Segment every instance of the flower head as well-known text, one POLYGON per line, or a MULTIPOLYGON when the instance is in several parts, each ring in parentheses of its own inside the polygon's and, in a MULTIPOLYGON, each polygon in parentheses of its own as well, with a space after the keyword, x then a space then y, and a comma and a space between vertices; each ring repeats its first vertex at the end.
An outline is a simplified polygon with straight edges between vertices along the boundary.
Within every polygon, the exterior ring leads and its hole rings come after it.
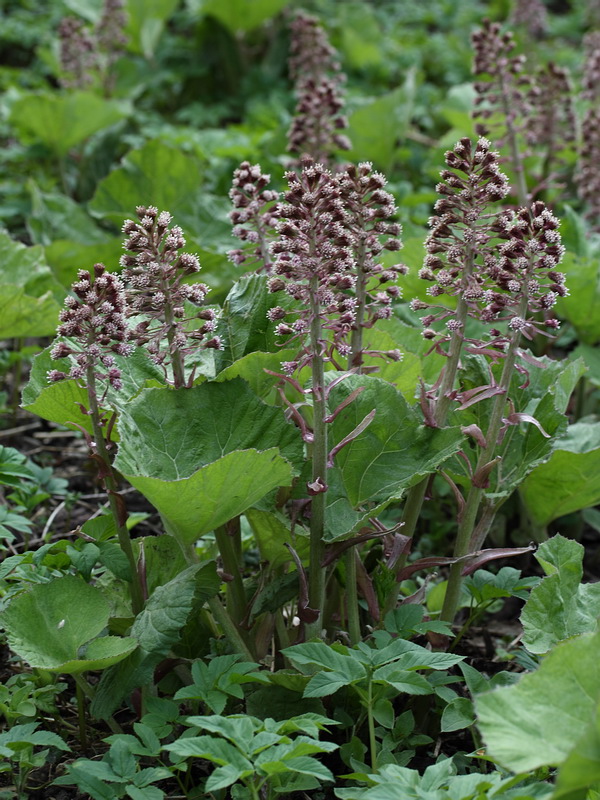
POLYGON ((351 145, 347 137, 339 132, 349 126, 343 112, 344 104, 342 86, 345 79, 335 52, 317 19, 304 13, 298 13, 291 24, 291 51, 289 61, 290 74, 295 83, 297 102, 294 118, 288 134, 288 151, 294 154, 305 154, 322 163, 328 163, 336 150, 350 150, 351 145))
POLYGON ((73 362, 69 375, 53 369, 48 375, 48 379, 54 382, 68 377, 77 379, 85 377, 88 368, 93 369, 96 377, 107 382, 115 389, 121 388, 121 373, 114 365, 115 361, 113 354, 128 356, 132 350, 129 340, 130 334, 126 321, 126 302, 123 285, 119 277, 106 271, 103 264, 95 264, 93 273, 81 269, 72 288, 73 294, 67 298, 64 309, 60 312, 57 333, 67 339, 56 342, 51 351, 51 358, 55 360, 72 356, 73 362))
POLYGON ((146 345, 154 362, 161 365, 178 360, 201 345, 212 348, 220 346, 220 340, 212 335, 215 328, 216 313, 212 309, 200 308, 193 312, 188 309, 189 304, 202 307, 209 290, 205 284, 183 282, 186 278, 200 271, 199 259, 195 254, 181 252, 186 243, 182 228, 171 224, 172 218, 168 211, 159 212, 156 207, 139 206, 136 210, 139 222, 127 219, 122 228, 127 237, 123 245, 128 252, 120 258, 130 306, 130 314, 143 316, 130 334, 138 345, 146 345), (192 320, 196 320, 196 329, 192 328, 192 320))

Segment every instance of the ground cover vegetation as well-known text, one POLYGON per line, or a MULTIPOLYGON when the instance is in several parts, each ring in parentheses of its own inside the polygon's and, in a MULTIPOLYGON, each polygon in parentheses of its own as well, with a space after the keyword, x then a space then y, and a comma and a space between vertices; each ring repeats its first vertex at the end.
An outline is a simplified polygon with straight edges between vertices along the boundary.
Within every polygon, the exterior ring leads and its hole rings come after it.
POLYGON ((0 797, 267 800, 278 797, 359 800, 593 800, 600 793, 600 602, 598 548, 600 489, 600 5, 592 0, 517 2, 273 0, 64 0, 51 4, 6 0, 0 5, 1 283, 0 574, 0 797))

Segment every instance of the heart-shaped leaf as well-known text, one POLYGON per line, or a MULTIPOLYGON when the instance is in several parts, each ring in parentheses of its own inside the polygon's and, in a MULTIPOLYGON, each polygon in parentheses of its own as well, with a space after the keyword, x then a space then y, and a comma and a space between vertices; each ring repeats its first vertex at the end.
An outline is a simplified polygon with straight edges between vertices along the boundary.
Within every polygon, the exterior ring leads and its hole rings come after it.
POLYGON ((18 595, 11 601, 3 615, 3 622, 10 648, 33 667, 61 673, 76 674, 89 670, 100 670, 119 662, 136 649, 138 644, 136 639, 130 637, 122 638, 110 636, 96 638, 109 623, 109 604, 102 592, 74 576, 66 576, 43 584, 38 584, 28 591, 18 595))

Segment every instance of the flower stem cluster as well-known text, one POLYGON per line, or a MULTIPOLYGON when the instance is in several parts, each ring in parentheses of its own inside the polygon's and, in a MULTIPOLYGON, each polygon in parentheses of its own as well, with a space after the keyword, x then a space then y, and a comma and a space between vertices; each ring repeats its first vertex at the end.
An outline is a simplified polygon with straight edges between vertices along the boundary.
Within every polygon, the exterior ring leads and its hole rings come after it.
POLYGON ((297 361, 282 365, 288 374, 311 362, 315 354, 305 342, 316 318, 321 330, 318 346, 319 354, 338 367, 337 355, 347 359, 352 353, 351 340, 353 333, 372 326, 377 319, 390 317, 392 300, 400 294, 398 288, 390 283, 407 269, 401 265, 383 269, 375 259, 385 249, 395 251, 400 249, 400 226, 388 221, 396 211, 393 197, 383 189, 385 178, 368 164, 348 168, 335 176, 322 165, 305 158, 301 173, 287 172, 289 188, 276 210, 278 239, 270 246, 274 261, 269 287, 272 292, 283 290, 298 302, 297 307, 287 311, 280 307, 270 308, 269 319, 280 320, 276 330, 279 334, 301 340, 302 346, 297 361), (377 279, 379 292, 366 291, 369 279, 377 279), (283 321, 289 314, 297 318, 293 321, 283 321))
POLYGON ((145 317, 132 329, 131 338, 139 345, 145 345, 155 363, 161 365, 167 374, 166 364, 171 363, 174 386, 185 386, 184 356, 201 345, 206 348, 220 349, 221 345, 219 337, 214 335, 217 314, 211 309, 203 307, 190 316, 186 310, 186 302, 198 306, 202 306, 209 289, 205 284, 188 284, 183 282, 186 277, 199 271, 200 265, 197 255, 180 252, 186 242, 180 227, 171 225, 172 217, 168 211, 158 212, 156 207, 139 206, 136 210, 139 221, 126 220, 122 230, 127 236, 123 246, 129 253, 121 257, 120 263, 124 268, 123 277, 128 287, 130 313, 145 317), (189 323, 195 319, 201 324, 195 330, 189 331, 189 323))
POLYGON ((73 295, 68 296, 59 318, 58 334, 67 338, 57 342, 51 350, 51 357, 55 359, 71 357, 75 362, 69 374, 53 369, 48 374, 49 381, 54 382, 70 378, 81 380, 85 385, 88 398, 88 409, 81 408, 90 421, 94 439, 84 430, 93 457, 99 465, 99 476, 105 487, 120 546, 128 561, 131 575, 130 586, 133 613, 137 614, 143 607, 143 594, 126 522, 127 516, 123 499, 118 494, 118 483, 112 468, 109 450, 110 426, 101 405, 104 398, 98 396, 97 380, 105 381, 108 385, 117 390, 122 388, 121 373, 115 365, 114 354, 128 356, 132 350, 127 322, 127 312, 125 291, 120 278, 107 272, 103 264, 95 264, 93 274, 85 270, 78 271, 78 279, 72 286, 73 295))
POLYGON ((294 118, 288 134, 288 151, 293 154, 310 156, 316 161, 328 164, 336 150, 348 150, 352 148, 348 137, 338 132, 348 127, 347 118, 343 115, 344 101, 342 87, 345 77, 341 71, 336 53, 316 18, 303 13, 298 13, 291 24, 291 51, 289 61, 290 74, 295 83, 297 102, 294 118))
MULTIPOLYGON (((331 173, 322 165, 306 159, 300 173, 286 172, 289 188, 276 211, 279 221, 276 228, 279 238, 270 246, 274 260, 269 288, 272 293, 283 290, 299 303, 291 312, 275 306, 268 313, 270 320, 282 320, 290 313, 298 318, 293 322, 279 322, 276 329, 279 335, 300 339, 303 344, 314 320, 323 326, 318 346, 319 353, 331 361, 336 350, 345 357, 348 353, 347 337, 355 321, 355 300, 347 294, 355 285, 354 238, 349 226, 350 216, 343 200, 341 190, 331 173)), ((286 372, 290 373, 311 362, 313 354, 309 348, 303 346, 297 362, 283 365, 286 372)))
POLYGON ((512 32, 501 33, 501 26, 486 19, 483 23, 483 27, 471 36, 474 50, 473 72, 476 77, 474 85, 476 94, 474 117, 482 121, 475 126, 478 135, 487 136, 493 132, 494 138, 500 148, 506 142, 509 148, 511 165, 515 174, 519 203, 527 205, 527 191, 522 161, 525 154, 518 136, 523 132, 527 135, 527 121, 531 112, 529 100, 532 82, 523 72, 526 61, 525 56, 512 55, 515 45, 512 32), (498 113, 501 117, 501 123, 496 123, 491 120, 498 113))
POLYGON ((56 359, 73 356, 74 362, 69 374, 52 369, 47 376, 50 381, 55 382, 69 378, 85 380, 90 369, 98 379, 119 390, 122 384, 120 371, 115 364, 115 355, 128 356, 132 350, 126 320, 126 301, 123 285, 119 277, 107 272, 103 264, 95 264, 93 274, 85 270, 79 270, 77 281, 72 286, 73 295, 66 298, 64 309, 60 312, 58 334, 70 340, 57 342, 51 350, 51 358, 56 359))
MULTIPOLYGON (((508 329, 520 331, 525 338, 532 339, 534 334, 541 332, 531 315, 540 312, 547 315, 559 298, 567 296, 568 291, 565 285, 565 275, 557 270, 565 251, 559 232, 559 221, 542 201, 535 201, 529 209, 510 210, 503 213, 494 228, 499 239, 504 240, 498 248, 498 256, 487 263, 487 275, 497 286, 490 303, 484 308, 481 318, 485 320, 508 319, 508 329), (527 316, 522 315, 522 309, 527 309, 527 316)), ((559 320, 548 316, 544 322, 545 326, 552 329, 559 328, 559 320)))
POLYGON ((492 299, 487 292, 487 265, 493 262, 492 243, 495 213, 489 211, 489 204, 502 199, 509 193, 508 179, 499 169, 499 154, 491 149, 490 142, 482 136, 474 146, 468 137, 464 137, 444 156, 447 167, 441 173, 442 180, 436 187, 441 197, 433 207, 437 213, 429 219, 431 231, 425 243, 427 253, 419 277, 432 283, 427 293, 433 298, 448 295, 458 297, 460 301, 455 310, 419 300, 412 300, 411 308, 415 311, 433 308, 438 310, 423 317, 425 339, 434 339, 439 336, 430 326, 437 321, 444 320, 448 331, 440 341, 450 341, 455 334, 462 334, 467 316, 480 316, 482 306, 492 299))
POLYGON ((83 21, 69 15, 60 21, 58 32, 60 43, 60 62, 63 75, 60 82, 64 88, 83 89, 92 82, 92 74, 96 66, 96 58, 94 52, 95 46, 89 32, 85 27, 83 21))
MULTIPOLYGON (((398 223, 389 220, 397 213, 393 196, 385 190, 386 180, 382 174, 374 171, 371 163, 362 163, 357 166, 348 165, 335 176, 335 182, 340 188, 342 198, 348 213, 347 221, 350 227, 354 241, 353 245, 356 268, 356 281, 354 292, 356 298, 355 319, 352 328, 349 359, 349 367, 361 368, 363 352, 363 332, 373 326, 378 319, 391 317, 393 302, 401 297, 401 291, 397 284, 397 276, 407 274, 407 268, 404 264, 382 265, 379 259, 384 251, 397 252, 403 247, 400 239, 401 227, 398 223)), ((400 350, 384 354, 396 360, 401 357, 400 350)))
POLYGON ((582 98, 591 104, 584 114, 581 129, 581 146, 576 177, 579 195, 586 207, 586 216, 594 230, 600 230, 600 110, 598 106, 600 102, 600 32, 594 32, 585 37, 586 58, 584 70, 582 98))
POLYGON ((529 93, 529 101, 531 112, 527 120, 527 139, 534 145, 536 154, 544 154, 538 189, 547 188, 565 171, 566 166, 563 154, 576 138, 577 123, 572 98, 572 89, 568 70, 550 62, 547 66, 539 70, 529 93))
POLYGON ((260 165, 252 165, 245 160, 235 171, 229 196, 233 205, 233 210, 230 214, 230 219, 234 227, 232 233, 246 245, 242 248, 229 251, 228 257, 236 266, 250 261, 251 265, 258 264, 258 270, 264 269, 269 274, 271 270, 271 259, 269 251, 269 243, 272 239, 276 217, 272 210, 272 205, 279 197, 279 193, 268 188, 270 181, 270 175, 262 173, 260 165))
POLYGON ((125 49, 128 39, 124 32, 127 19, 123 0, 104 0, 101 16, 93 29, 87 28, 82 21, 72 17, 63 18, 59 26, 60 50, 60 61, 63 74, 61 82, 65 88, 83 88, 94 83, 97 76, 106 96, 110 95, 114 87, 114 65, 125 49))
POLYGON ((539 39, 543 38, 548 29, 548 16, 546 8, 542 0, 515 0, 511 17, 511 24, 517 27, 521 26, 526 29, 529 34, 532 38, 539 39))
MULTIPOLYGON (((438 335, 430 326, 436 321, 445 320, 449 332, 441 340, 450 341, 463 330, 467 314, 489 324, 507 319, 509 328, 520 330, 527 339, 540 332, 533 320, 514 309, 522 309, 523 299, 529 314, 550 311, 559 297, 567 295, 564 275, 556 270, 564 254, 558 229, 559 221, 541 201, 534 202, 530 209, 508 210, 499 214, 487 212, 487 205, 508 193, 506 177, 498 169, 498 154, 491 151, 488 140, 480 139, 473 151, 470 140, 465 138, 446 154, 447 169, 441 173, 443 180, 437 188, 442 197, 434 207, 443 214, 430 218, 431 232, 426 242, 427 256, 418 276, 434 283, 427 291, 431 297, 450 295, 460 298, 456 309, 439 308, 437 312, 423 317, 425 338, 437 339, 438 335)), ((414 311, 430 308, 430 304, 415 299, 411 305, 414 311)), ((551 328, 559 327, 557 319, 547 318, 544 325, 551 328)), ((493 345, 500 347, 503 339, 496 337, 493 345)))

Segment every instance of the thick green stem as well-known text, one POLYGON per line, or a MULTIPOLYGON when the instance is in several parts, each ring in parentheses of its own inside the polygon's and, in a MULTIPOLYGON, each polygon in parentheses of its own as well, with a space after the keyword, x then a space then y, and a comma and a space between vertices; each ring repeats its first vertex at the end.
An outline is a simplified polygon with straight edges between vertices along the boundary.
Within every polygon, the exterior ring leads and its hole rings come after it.
POLYGON ((223 630, 234 650, 241 654, 250 661, 254 661, 254 657, 247 645, 244 641, 238 629, 217 596, 208 600, 208 605, 214 617, 223 630))
POLYGON ((373 706, 372 683, 371 678, 369 678, 367 692, 367 712, 369 736, 370 747, 371 765, 373 772, 376 772, 377 768, 377 745, 375 733, 375 726, 372 707, 373 706))
MULTIPOLYGON (((184 360, 181 352, 175 342, 176 329, 174 323, 173 309, 167 300, 164 307, 165 322, 167 326, 167 338, 175 388, 180 388, 185 386, 185 373, 184 360)), ((163 291, 168 299, 170 288, 166 286, 163 291)))
MULTIPOLYGON (((434 419, 437 427, 445 427, 452 400, 452 393, 458 371, 464 338, 464 329, 468 315, 468 305, 461 295, 458 300, 455 318, 460 324, 460 328, 452 332, 447 360, 445 364, 434 410, 434 419)), ((404 508, 402 534, 412 538, 419 517, 429 477, 427 476, 409 490, 404 508)), ((463 282, 466 287, 466 280, 472 273, 474 266, 474 251, 470 248, 463 272, 463 282)))
MULTIPOLYGON (((217 596, 206 601, 214 619, 221 627, 233 649, 251 661, 255 660, 240 632, 217 596)), ((193 546, 186 546, 179 542, 181 549, 188 564, 193 565, 198 563, 198 556, 193 546)))
MULTIPOLYGON (((78 715, 81 723, 82 705, 81 705, 86 697, 90 700, 94 699, 95 692, 82 674, 75 674, 73 677, 76 684, 76 692, 78 707, 78 715)), ((112 717, 108 717, 105 721, 112 732, 118 734, 122 734, 123 732, 121 727, 112 717)), ((85 715, 83 710, 83 719, 85 725, 85 715)))
POLYGON ((361 639, 361 633, 358 600, 357 581, 357 565, 356 561, 359 556, 354 547, 350 547, 345 556, 346 578, 346 601, 348 621, 348 632, 351 646, 356 645, 361 639))
MULTIPOLYGON (((357 302, 356 316, 351 335, 351 350, 348 360, 348 368, 361 372, 363 344, 364 321, 366 313, 367 299, 367 277, 364 270, 365 252, 364 242, 361 241, 357 254, 357 280, 355 289, 357 302)), ((358 602, 357 579, 357 567, 356 560, 359 556, 353 546, 346 551, 344 558, 346 577, 346 605, 348 621, 348 632, 351 645, 357 644, 361 639, 360 619, 358 602)))
POLYGON ((367 299, 367 277, 364 271, 364 264, 366 252, 364 244, 362 241, 357 252, 357 279, 355 289, 357 304, 355 311, 355 320, 352 329, 350 346, 351 350, 348 360, 348 369, 357 368, 359 372, 362 362, 363 341, 364 321, 366 313, 367 299))
POLYGON ((77 702, 78 724, 79 736, 80 742, 83 748, 87 748, 87 733, 86 726, 85 703, 85 695, 79 683, 76 683, 76 698, 77 702))
MULTIPOLYGON (((445 426, 452 401, 452 393, 459 367, 464 337, 464 328, 466 324, 468 315, 468 306, 461 293, 458 300, 455 317, 461 326, 452 332, 447 360, 444 366, 442 377, 433 413, 436 426, 441 428, 445 426)), ((420 515, 430 477, 428 475, 409 489, 404 506, 402 535, 412 538, 414 534, 420 515)), ((463 270, 462 284, 465 289, 474 268, 475 252, 473 248, 469 246, 463 270)), ((397 600, 397 592, 392 591, 386 600, 383 612, 382 618, 395 607, 397 600)), ((407 555, 402 555, 398 560, 395 568, 400 569, 406 564, 407 555)))
MULTIPOLYGON (((454 552, 454 558, 461 558, 470 551, 471 542, 484 489, 482 485, 476 485, 475 481, 484 483, 479 479, 483 469, 492 462, 496 450, 511 381, 521 337, 520 331, 516 330, 512 334, 506 353, 499 386, 502 391, 494 397, 490 419, 485 437, 486 446, 481 450, 474 473, 474 482, 469 491, 459 526, 454 552)), ((463 565, 459 562, 451 566, 447 588, 440 619, 453 621, 458 607, 462 579, 461 574, 463 565)), ((527 310, 527 297, 523 296, 517 315, 524 318, 527 310)))
MULTIPOLYGON (((319 300, 317 295, 318 285, 318 277, 313 277, 310 284, 312 321, 310 331, 310 344, 312 355, 313 436, 312 453, 312 481, 316 488, 327 485, 327 462, 328 452, 327 429, 325 419, 327 411, 326 406, 324 378, 324 360, 322 354, 322 335, 319 300)), ((318 491, 312 496, 311 509, 308 595, 310 608, 317 610, 318 615, 315 621, 307 625, 307 636, 319 635, 321 631, 325 590, 325 570, 322 566, 324 551, 324 535, 326 500, 326 491, 318 491)))
POLYGON ((105 442, 103 428, 100 421, 101 417, 98 403, 94 367, 90 365, 87 369, 87 389, 90 408, 89 413, 94 435, 95 449, 103 464, 103 480, 108 496, 109 506, 116 528, 119 544, 129 563, 131 575, 130 586, 133 614, 137 615, 144 607, 143 595, 140 578, 137 571, 137 565, 127 527, 123 518, 125 512, 119 503, 119 497, 117 493, 117 482, 112 469, 110 456, 105 442))
POLYGON ((232 576, 233 580, 227 583, 226 591, 227 597, 227 608, 234 621, 238 623, 243 619, 246 613, 246 594, 239 566, 239 562, 234 541, 226 526, 221 526, 215 529, 215 536, 224 567, 227 573, 232 576))

